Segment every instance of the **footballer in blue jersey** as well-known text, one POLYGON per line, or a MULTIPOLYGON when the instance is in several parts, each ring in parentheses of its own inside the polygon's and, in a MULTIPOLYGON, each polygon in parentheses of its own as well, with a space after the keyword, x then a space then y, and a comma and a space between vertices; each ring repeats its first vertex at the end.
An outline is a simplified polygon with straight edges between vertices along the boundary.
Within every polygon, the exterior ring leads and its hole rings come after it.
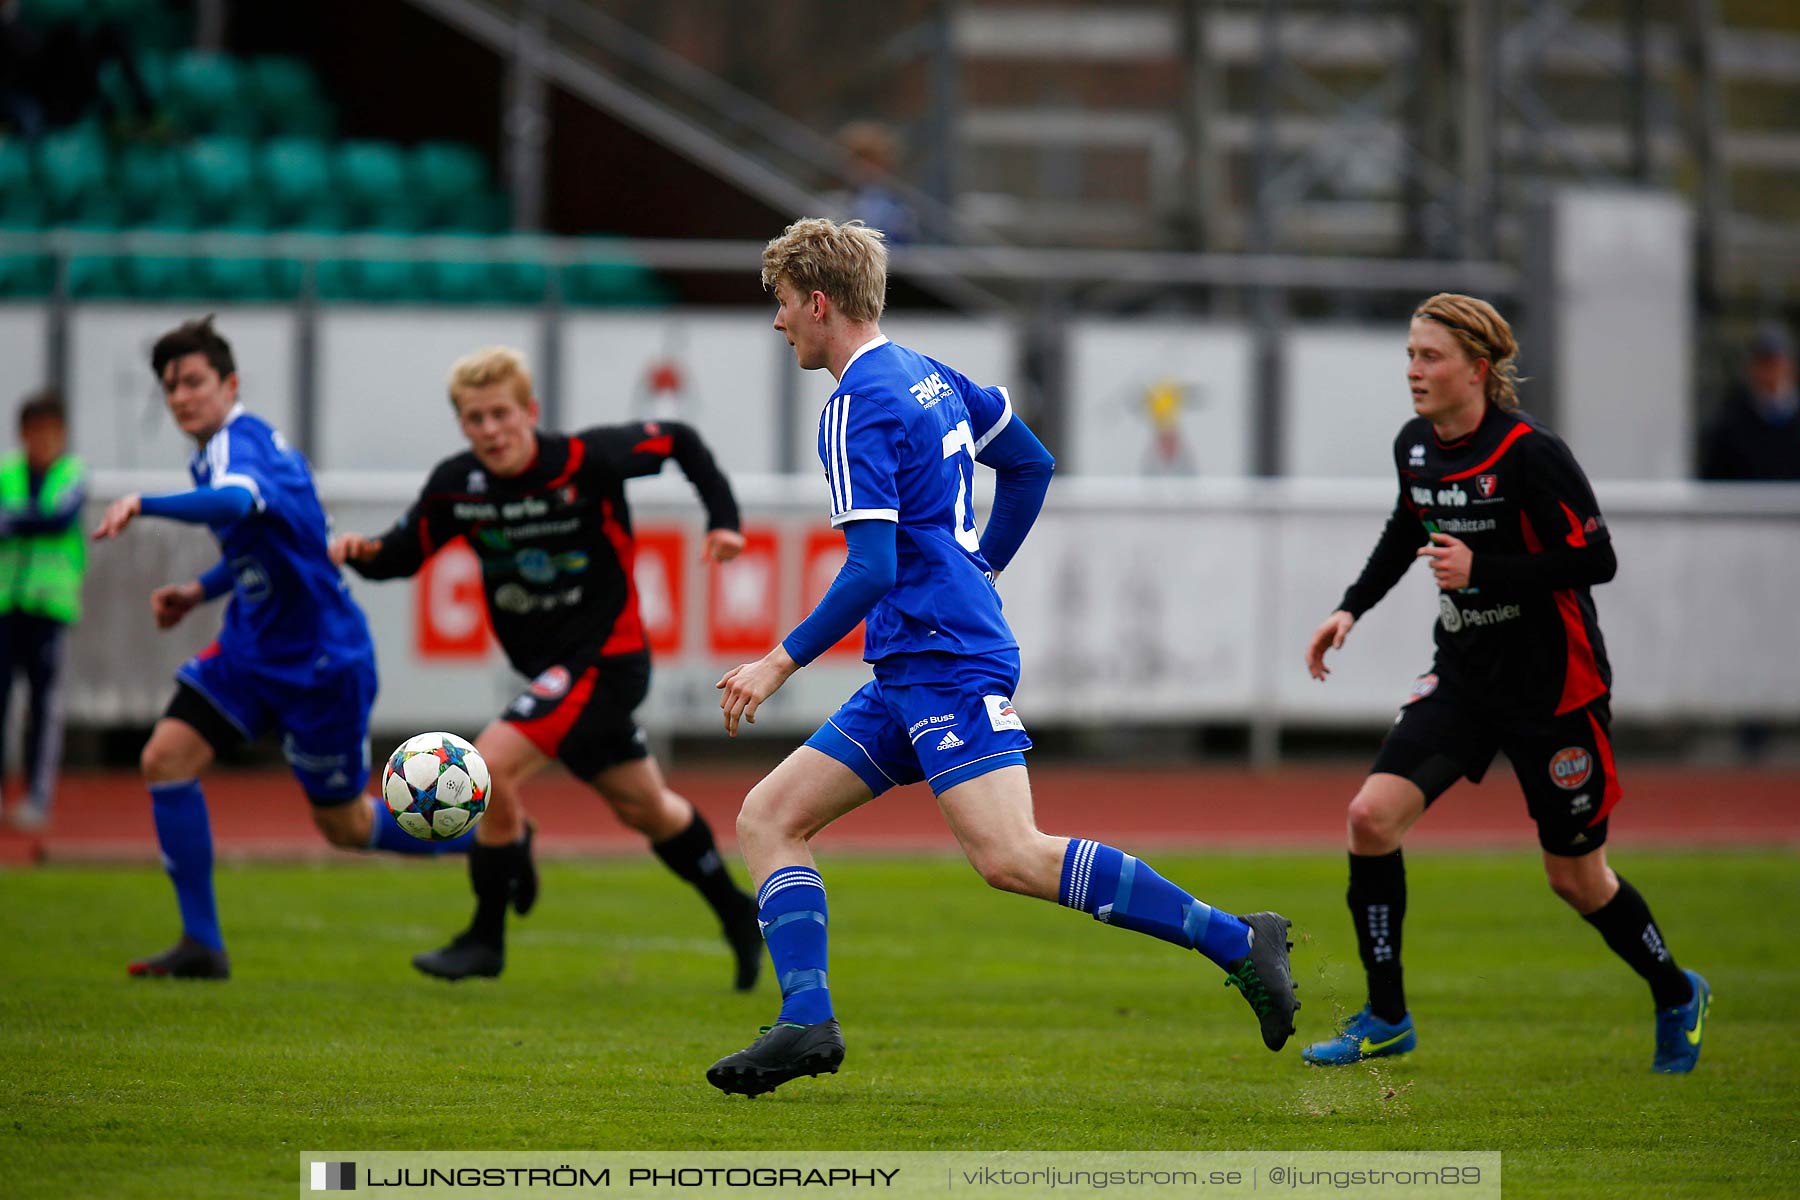
POLYGON ((728 1093, 758 1095, 798 1076, 837 1072, 846 1048, 828 987, 826 895, 808 843, 825 826, 896 785, 926 781, 974 868, 996 889, 1053 901, 1202 954, 1220 967, 1256 1012, 1266 1046, 1279 1050, 1293 1032, 1297 1003, 1288 962, 1287 920, 1272 912, 1236 916, 1203 903, 1127 853, 1091 840, 1048 835, 1036 827, 1023 753, 1032 745, 1011 698, 1019 680, 1019 650, 1003 614, 995 579, 1012 560, 1042 506, 1054 461, 1014 411, 1006 390, 978 386, 948 366, 888 341, 877 327, 886 292, 886 250, 881 233, 862 225, 814 218, 796 222, 764 249, 762 281, 779 303, 773 327, 787 338, 802 369, 828 368, 839 384, 822 411, 818 444, 834 525, 845 532, 848 560, 817 608, 761 660, 734 668, 719 683, 725 727, 731 735, 798 669, 866 620, 865 654, 875 676, 746 797, 738 822, 739 840, 758 892, 759 918, 783 996, 781 1011, 757 1041, 708 1068, 708 1082, 728 1093), (977 461, 996 470, 995 496, 987 525, 977 530, 971 486, 977 461))
POLYGON ((116 538, 140 515, 207 525, 221 543, 221 560, 196 580, 159 587, 150 596, 157 626, 171 629, 203 602, 230 594, 219 639, 179 667, 175 695, 143 750, 141 760, 164 861, 175 888, 183 925, 181 939, 169 951, 130 964, 131 975, 226 979, 230 972, 213 892, 211 828, 199 777, 222 749, 275 733, 320 829, 334 845, 417 854, 466 849, 467 837, 437 844, 413 839, 395 824, 385 805, 363 792, 369 775, 368 722, 377 689, 375 657, 367 624, 328 553, 328 527, 307 462, 270 425, 238 404, 238 379, 230 346, 207 318, 182 325, 157 341, 150 358, 175 423, 198 446, 190 464, 193 490, 163 495, 126 495, 108 505, 94 539, 116 538))

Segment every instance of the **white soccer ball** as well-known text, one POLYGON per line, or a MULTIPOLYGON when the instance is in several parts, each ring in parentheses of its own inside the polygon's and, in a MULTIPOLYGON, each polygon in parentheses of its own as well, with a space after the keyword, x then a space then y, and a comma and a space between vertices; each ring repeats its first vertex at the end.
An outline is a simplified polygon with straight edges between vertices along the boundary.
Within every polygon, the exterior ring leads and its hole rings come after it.
POLYGON ((452 839, 473 828, 486 810, 491 778, 485 761, 473 745, 455 734, 435 732, 419 734, 406 740, 390 756, 383 771, 382 795, 397 823, 410 835, 428 841, 452 839))

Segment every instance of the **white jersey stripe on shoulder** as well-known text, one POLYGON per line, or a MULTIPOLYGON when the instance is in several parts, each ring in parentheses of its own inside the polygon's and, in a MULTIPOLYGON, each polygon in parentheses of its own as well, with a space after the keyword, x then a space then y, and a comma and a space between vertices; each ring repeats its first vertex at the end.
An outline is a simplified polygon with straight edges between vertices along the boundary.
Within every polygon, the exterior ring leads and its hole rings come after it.
POLYGON ((848 421, 852 397, 846 394, 841 399, 841 408, 837 447, 841 480, 841 505, 840 512, 851 510, 854 506, 854 499, 847 444, 848 421))
POLYGON ((1008 388, 1001 386, 996 389, 1001 393, 1004 403, 1001 415, 991 427, 974 442, 973 452, 977 455, 1004 429, 1013 417, 1013 409, 1008 388))
POLYGON ((835 513, 843 509, 843 503, 837 447, 839 414, 841 409, 841 398, 835 397, 827 404, 823 420, 824 436, 824 452, 826 472, 831 492, 831 511, 835 513))

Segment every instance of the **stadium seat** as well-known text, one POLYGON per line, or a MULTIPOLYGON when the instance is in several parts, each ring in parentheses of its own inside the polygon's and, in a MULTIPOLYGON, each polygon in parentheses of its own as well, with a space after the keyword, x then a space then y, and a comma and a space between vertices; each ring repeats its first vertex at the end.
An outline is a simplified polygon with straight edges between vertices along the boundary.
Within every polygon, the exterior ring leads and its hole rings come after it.
MULTIPOLYGON (((199 277, 207 297, 225 300, 254 301, 293 296, 297 292, 300 273, 297 265, 288 260, 257 256, 231 256, 213 255, 201 259, 198 264, 199 277)), ((271 214, 248 204, 232 217, 208 232, 251 234, 267 233, 272 226, 271 214)))
POLYGON ((334 123, 331 108, 321 93, 313 72, 302 60, 284 56, 266 56, 250 60, 245 66, 243 80, 247 99, 258 109, 262 126, 267 132, 300 137, 325 137, 330 135, 334 123))
MULTIPOLYGON (((125 288, 134 296, 145 299, 169 299, 186 298, 200 294, 196 274, 196 260, 190 256, 136 251, 121 261, 120 272, 125 288)), ((155 233, 190 233, 197 227, 198 217, 193 205, 171 200, 133 230, 155 233)))
POLYGON ((106 143, 98 128, 85 124, 47 136, 37 144, 37 176, 53 218, 70 218, 83 214, 92 201, 106 192, 110 175, 106 143))
POLYGON ((163 101, 180 125, 195 132, 246 135, 257 133, 255 106, 243 102, 243 87, 237 60, 225 55, 201 51, 186 51, 175 56, 170 63, 163 101))
POLYGON ((115 173, 118 193, 131 219, 142 219, 162 209, 173 193, 183 192, 183 164, 180 152, 172 148, 146 143, 130 143, 121 149, 115 157, 115 173))
POLYGON ((335 151, 334 172, 336 185, 352 208, 354 221, 360 225, 386 218, 393 206, 414 203, 408 194, 404 159, 398 147, 391 143, 371 140, 350 140, 340 144, 335 151))
MULTIPOLYGON (((670 302, 671 296, 666 284, 647 267, 621 258, 613 261, 595 261, 572 264, 562 270, 563 299, 572 305, 621 307, 660 307, 670 302)), ((597 252, 605 245, 605 239, 592 239, 597 252)))
MULTIPOLYGON (((54 261, 50 256, 0 250, 0 295, 9 298, 48 296, 54 286, 54 261)), ((44 224, 44 212, 40 201, 34 211, 28 203, 21 202, 16 209, 0 212, 0 233, 37 232, 44 224)))
POLYGON ((184 166, 187 186, 206 220, 223 220, 238 208, 251 192, 253 180, 253 157, 250 143, 241 137, 218 136, 198 139, 186 146, 184 166))
POLYGON ((0 138, 0 215, 30 210, 42 211, 43 199, 36 186, 31 154, 26 142, 18 137, 0 138))
POLYGON ((262 192, 274 207, 280 221, 299 221, 332 195, 331 160, 323 144, 311 138, 295 137, 279 137, 263 142, 258 151, 258 173, 262 192))
POLYGON ((481 215, 479 207, 487 198, 487 165, 478 152, 466 144, 439 141, 422 143, 408 154, 409 191, 417 197, 427 211, 426 226, 433 229, 464 230, 479 228, 481 215))
MULTIPOLYGON (((128 295, 130 291, 126 277, 124 256, 112 254, 80 254, 69 257, 67 278, 69 294, 73 299, 116 298, 128 295)), ((107 222, 95 215, 66 224, 67 228, 84 231, 111 233, 118 232, 118 222, 107 222)))

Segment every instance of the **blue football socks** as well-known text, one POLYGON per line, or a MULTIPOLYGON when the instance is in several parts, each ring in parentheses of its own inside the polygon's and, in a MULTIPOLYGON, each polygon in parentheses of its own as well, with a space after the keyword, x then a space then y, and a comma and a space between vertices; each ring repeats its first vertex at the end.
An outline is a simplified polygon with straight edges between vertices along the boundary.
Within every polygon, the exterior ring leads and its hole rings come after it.
POLYGON ((827 977, 827 917, 825 893, 820 875, 811 867, 794 866, 778 869, 765 880, 758 892, 759 918, 784 1001, 776 1022, 809 1025, 830 1019, 833 1015, 827 977))
POLYGON ((1070 839, 1063 862, 1059 900, 1062 905, 1091 914, 1099 921, 1143 933, 1199 952, 1222 969, 1249 954, 1249 927, 1238 917, 1197 900, 1135 858, 1109 846, 1084 839, 1070 839))
POLYGON ((364 796, 361 800, 371 808, 371 833, 367 845, 368 849, 406 855, 436 856, 451 853, 466 853, 474 838, 473 829, 451 839, 440 841, 427 841, 413 836, 400 827, 387 804, 376 796, 364 796))
POLYGON ((203 792, 197 779, 150 784, 154 822, 165 868, 174 886, 185 935, 216 951, 223 949, 212 876, 213 852, 209 818, 203 792))

